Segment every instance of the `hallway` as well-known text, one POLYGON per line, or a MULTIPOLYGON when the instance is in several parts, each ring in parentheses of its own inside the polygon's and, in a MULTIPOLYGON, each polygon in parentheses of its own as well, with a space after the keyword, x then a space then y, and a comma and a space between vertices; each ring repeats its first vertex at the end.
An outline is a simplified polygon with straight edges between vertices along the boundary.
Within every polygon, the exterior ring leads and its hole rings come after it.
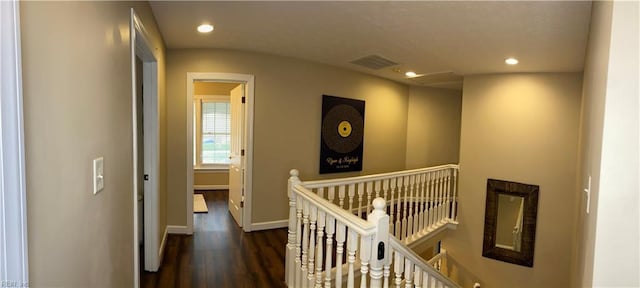
POLYGON ((204 196, 210 212, 194 214, 194 235, 168 235, 164 258, 159 271, 155 273, 145 272, 141 273, 141 287, 285 287, 284 280, 284 269, 285 247, 287 239, 287 232, 286 228, 245 233, 235 223, 228 210, 228 191, 204 191, 204 196))

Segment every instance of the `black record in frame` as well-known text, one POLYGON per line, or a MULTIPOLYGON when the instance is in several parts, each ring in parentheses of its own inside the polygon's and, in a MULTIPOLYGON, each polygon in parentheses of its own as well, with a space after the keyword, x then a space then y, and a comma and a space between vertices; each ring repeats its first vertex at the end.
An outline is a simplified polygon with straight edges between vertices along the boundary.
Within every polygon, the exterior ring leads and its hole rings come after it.
POLYGON ((359 100, 323 95, 322 112, 320 174, 354 171, 362 171, 365 102, 359 100))

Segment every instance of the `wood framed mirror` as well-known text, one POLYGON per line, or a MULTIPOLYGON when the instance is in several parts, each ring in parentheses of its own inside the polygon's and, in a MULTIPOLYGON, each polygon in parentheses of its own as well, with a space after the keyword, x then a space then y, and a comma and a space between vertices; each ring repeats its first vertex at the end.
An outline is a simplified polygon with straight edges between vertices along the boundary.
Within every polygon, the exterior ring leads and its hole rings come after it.
POLYGON ((487 184, 487 190, 484 231, 483 256, 498 260, 528 267, 533 267, 538 199, 539 187, 540 186, 500 180, 488 179, 487 184))

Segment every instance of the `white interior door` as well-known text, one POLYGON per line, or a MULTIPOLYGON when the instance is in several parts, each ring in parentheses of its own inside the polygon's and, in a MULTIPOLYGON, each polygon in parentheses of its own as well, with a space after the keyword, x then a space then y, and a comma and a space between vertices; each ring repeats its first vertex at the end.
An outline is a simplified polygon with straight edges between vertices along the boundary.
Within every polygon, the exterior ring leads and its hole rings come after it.
POLYGON ((239 85, 230 92, 231 129, 230 145, 231 143, 230 156, 229 179, 229 208, 230 212, 240 227, 242 227, 244 192, 244 115, 244 107, 243 103, 244 93, 244 84, 239 85))

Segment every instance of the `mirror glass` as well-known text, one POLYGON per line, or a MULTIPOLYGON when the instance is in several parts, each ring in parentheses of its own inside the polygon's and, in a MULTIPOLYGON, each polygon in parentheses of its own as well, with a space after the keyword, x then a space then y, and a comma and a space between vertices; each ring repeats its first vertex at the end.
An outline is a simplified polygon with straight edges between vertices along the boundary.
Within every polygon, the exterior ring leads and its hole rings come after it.
POLYGON ((521 250, 522 231, 523 221, 523 211, 524 197, 514 196, 503 194, 498 194, 498 208, 496 234, 496 247, 520 252, 521 250))

